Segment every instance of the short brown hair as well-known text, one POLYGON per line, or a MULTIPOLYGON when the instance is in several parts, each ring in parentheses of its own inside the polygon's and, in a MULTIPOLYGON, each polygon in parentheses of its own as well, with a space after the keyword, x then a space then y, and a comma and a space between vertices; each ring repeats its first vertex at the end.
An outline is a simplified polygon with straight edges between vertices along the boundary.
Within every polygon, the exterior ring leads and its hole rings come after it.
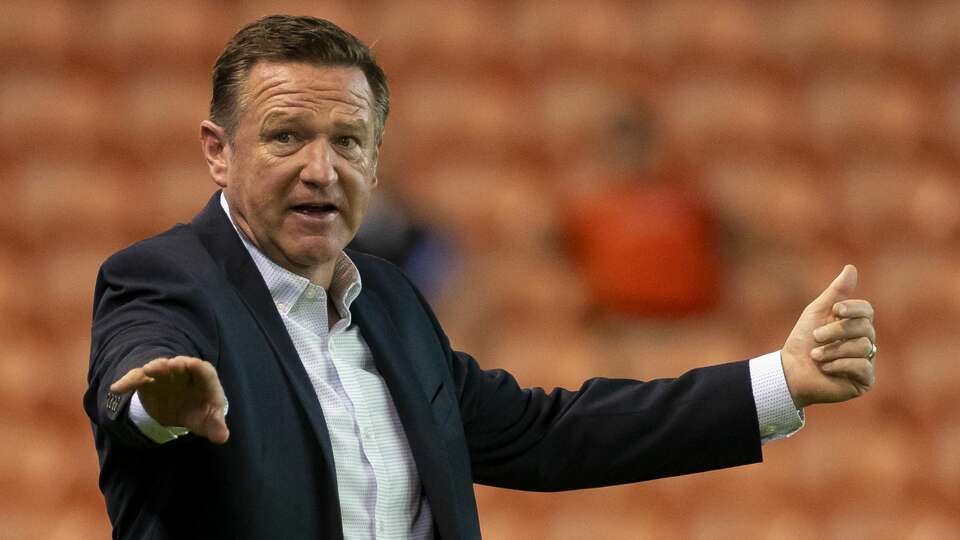
POLYGON ((213 70, 213 90, 210 108, 211 119, 225 128, 228 138, 232 136, 239 120, 238 93, 250 71, 258 61, 272 61, 304 62, 324 66, 355 66, 363 71, 373 94, 375 118, 374 129, 377 142, 381 140, 389 108, 390 97, 385 74, 374 58, 369 48, 357 38, 329 21, 306 16, 272 15, 246 25, 233 36, 215 63, 213 70))

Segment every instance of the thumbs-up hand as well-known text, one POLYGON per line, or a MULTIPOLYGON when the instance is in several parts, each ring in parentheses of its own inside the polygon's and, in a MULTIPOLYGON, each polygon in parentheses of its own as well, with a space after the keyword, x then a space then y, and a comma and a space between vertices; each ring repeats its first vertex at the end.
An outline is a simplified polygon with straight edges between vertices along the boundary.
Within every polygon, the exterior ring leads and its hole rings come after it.
POLYGON ((872 305, 865 300, 850 299, 857 284, 857 268, 848 264, 823 293, 807 306, 787 339, 781 352, 781 359, 788 387, 797 407, 802 408, 811 404, 845 401, 862 395, 873 386, 875 379, 874 363, 876 334, 873 325, 874 314, 872 305))

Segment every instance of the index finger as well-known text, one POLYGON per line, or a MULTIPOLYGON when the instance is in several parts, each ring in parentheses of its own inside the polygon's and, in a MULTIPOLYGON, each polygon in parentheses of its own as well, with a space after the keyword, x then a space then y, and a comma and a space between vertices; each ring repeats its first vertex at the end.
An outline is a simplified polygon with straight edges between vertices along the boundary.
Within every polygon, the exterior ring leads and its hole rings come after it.
POLYGON ((870 320, 874 320, 874 310, 872 305, 869 301, 858 299, 851 299, 838 302, 833 306, 833 311, 837 316, 845 318, 866 318, 870 320))

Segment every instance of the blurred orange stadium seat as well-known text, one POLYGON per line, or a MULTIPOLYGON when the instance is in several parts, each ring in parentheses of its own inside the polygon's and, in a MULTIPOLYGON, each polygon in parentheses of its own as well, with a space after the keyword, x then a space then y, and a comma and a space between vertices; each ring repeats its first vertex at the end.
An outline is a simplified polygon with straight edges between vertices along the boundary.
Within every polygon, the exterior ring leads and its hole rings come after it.
POLYGON ((908 156, 916 150, 927 134, 926 130, 931 123, 933 102, 923 85, 906 74, 880 65, 875 69, 841 64, 822 71, 807 84, 804 99, 805 111, 810 120, 810 132, 813 144, 826 155, 838 158, 851 151, 871 150, 878 153, 908 156))
POLYGON ((73 31, 73 7, 68 0, 6 0, 3 4, 0 19, 0 57, 7 66, 14 65, 27 66, 46 63, 59 63, 69 50, 73 31))
POLYGON ((900 57, 937 76, 954 72, 956 61, 960 54, 960 4, 950 1, 935 0, 931 1, 899 3, 896 7, 901 23, 895 44, 899 49, 900 57))
POLYGON ((138 1, 109 0, 92 6, 90 22, 93 28, 85 34, 80 42, 90 53, 113 68, 124 72, 153 69, 164 66, 174 66, 188 73, 192 71, 206 72, 234 28, 246 22, 237 19, 233 10, 224 10, 217 3, 203 0, 176 4, 176 9, 161 3, 138 1))
POLYGON ((746 150, 757 146, 766 147, 797 139, 800 127, 790 103, 790 92, 769 77, 758 73, 746 74, 698 69, 691 69, 672 80, 658 106, 664 115, 663 123, 670 139, 688 155, 702 157, 713 153, 746 150))
POLYGON ((108 104, 104 99, 104 87, 97 78, 81 73, 62 72, 55 69, 13 67, 0 81, 0 128, 5 133, 16 135, 0 139, 0 151, 20 159, 24 156, 36 155, 42 151, 55 151, 59 158, 69 157, 82 158, 97 151, 95 134, 107 113, 108 104))
POLYGON ((725 226, 732 228, 732 232, 743 242, 758 241, 766 245, 789 245, 799 247, 821 246, 837 233, 836 227, 840 216, 824 211, 824 192, 834 189, 830 180, 822 168, 794 155, 783 153, 767 153, 731 152, 731 155, 713 160, 707 167, 704 174, 704 188, 725 226))

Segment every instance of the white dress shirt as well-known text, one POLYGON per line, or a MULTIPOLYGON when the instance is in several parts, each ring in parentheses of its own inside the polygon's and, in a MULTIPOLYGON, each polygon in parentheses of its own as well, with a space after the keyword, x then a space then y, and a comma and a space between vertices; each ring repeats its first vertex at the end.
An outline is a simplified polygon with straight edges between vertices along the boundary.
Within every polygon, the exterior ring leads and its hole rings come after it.
MULTIPOLYGON (((238 234, 263 277, 320 402, 331 439, 345 538, 430 538, 433 533, 432 517, 407 440, 387 387, 375 366, 369 348, 352 320, 350 306, 361 291, 361 279, 352 261, 343 253, 337 260, 329 292, 305 278, 282 268, 264 255, 237 229, 238 234), (328 326, 327 301, 332 301, 341 318, 332 328, 328 326)), ((749 369, 762 443, 790 436, 804 425, 804 415, 794 407, 781 366, 780 352, 776 351, 750 360, 749 369)), ((149 416, 135 392, 130 404, 129 417, 147 437, 160 444, 188 433, 183 427, 162 426, 149 416)), ((221 204, 225 213, 230 217, 227 199, 221 194, 221 204)))
POLYGON ((263 277, 320 402, 332 445, 344 534, 346 538, 428 538, 432 536, 432 514, 425 496, 407 439, 387 386, 374 363, 372 353, 353 321, 349 307, 361 291, 360 275, 351 260, 344 253, 337 259, 329 291, 277 265, 244 239, 245 244, 263 277), (327 302, 332 301, 341 319, 329 328, 327 302))

